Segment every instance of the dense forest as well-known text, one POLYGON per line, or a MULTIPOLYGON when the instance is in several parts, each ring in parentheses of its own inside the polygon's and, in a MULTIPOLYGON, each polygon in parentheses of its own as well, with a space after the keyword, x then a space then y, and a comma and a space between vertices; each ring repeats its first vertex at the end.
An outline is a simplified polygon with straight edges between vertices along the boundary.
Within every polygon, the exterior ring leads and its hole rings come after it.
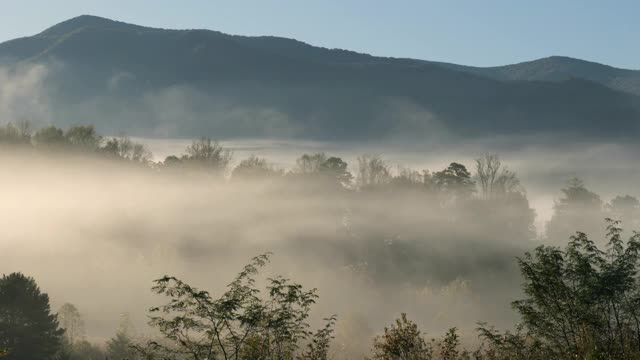
POLYGON ((30 92, 15 110, 19 120, 25 110, 30 117, 66 126, 90 120, 102 131, 114 133, 122 130, 140 136, 193 137, 208 133, 225 138, 270 137, 345 141, 393 140, 397 137, 413 140, 450 134, 466 139, 495 135, 546 134, 633 142, 640 129, 640 76, 638 71, 613 68, 576 59, 557 57, 498 67, 480 68, 414 59, 382 57, 346 50, 318 47, 293 39, 268 36, 241 36, 203 29, 178 30, 153 28, 85 15, 63 21, 37 34, 0 43, 0 78, 9 83, 29 85, 30 92))
MULTIPOLYGON (((238 256, 246 261, 231 278, 225 270, 214 274, 225 284, 208 287, 207 278, 192 279, 177 265, 179 275, 157 273, 151 286, 152 302, 147 303, 149 329, 139 330, 125 313, 110 340, 93 342, 87 335, 82 309, 71 299, 55 310, 30 273, 12 272, 0 278, 0 356, 3 360, 42 359, 327 359, 331 358, 422 359, 637 359, 640 355, 640 284, 636 275, 640 259, 640 235, 621 230, 639 228, 640 200, 624 193, 606 202, 577 178, 568 181, 543 232, 534 228, 535 213, 515 172, 502 164, 498 155, 484 154, 471 167, 454 161, 443 169, 421 170, 390 166, 380 154, 362 154, 353 165, 337 156, 323 153, 302 154, 292 169, 282 169, 256 154, 236 162, 231 150, 208 138, 197 139, 181 153, 156 162, 148 148, 126 137, 103 137, 90 126, 32 128, 26 123, 0 126, 0 146, 4 169, 19 169, 27 173, 46 163, 51 180, 58 176, 81 191, 83 182, 96 182, 88 175, 67 170, 83 168, 99 174, 101 183, 125 188, 129 182, 146 184, 136 190, 151 207, 183 205, 184 218, 159 212, 157 223, 136 222, 129 227, 114 230, 105 225, 113 238, 136 239, 139 253, 164 242, 163 237, 178 237, 168 250, 189 262, 211 262, 222 267, 238 256), (437 321, 450 330, 427 334, 412 317, 431 304, 415 294, 425 287, 470 289, 469 301, 487 304, 480 313, 513 313, 499 327, 465 311, 451 325, 447 316, 437 321), (333 308, 322 302, 327 288, 338 302, 360 302, 348 288, 365 285, 376 300, 394 305, 401 297, 417 297, 410 309, 391 309, 397 319, 385 327, 386 322, 361 325, 354 318, 342 327, 344 307, 333 308), (169 229, 179 221, 189 235, 157 230, 159 224, 169 229), (512 308, 497 308, 496 297, 509 295, 512 308), (186 195, 187 188, 198 194, 185 203, 172 199, 186 195), (473 322, 471 332, 459 329, 473 322), (197 192, 215 187, 215 193, 197 192), (315 271, 327 274, 307 277, 315 271)), ((5 237, 25 233, 7 226, 5 237)), ((80 227, 62 227, 66 236, 80 227)), ((97 204, 81 204, 89 213, 97 204)), ((378 320, 377 314, 364 314, 370 319, 378 320)), ((92 282, 82 291, 92 293, 92 282)), ((114 211, 125 212, 127 201, 124 205, 114 211)), ((366 311, 377 312, 373 305, 366 311)))

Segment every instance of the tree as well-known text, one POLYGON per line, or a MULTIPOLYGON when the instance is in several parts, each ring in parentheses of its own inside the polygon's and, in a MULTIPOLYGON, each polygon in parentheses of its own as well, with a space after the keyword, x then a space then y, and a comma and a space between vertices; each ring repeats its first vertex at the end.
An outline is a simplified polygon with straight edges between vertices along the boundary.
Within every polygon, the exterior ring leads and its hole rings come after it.
POLYGON ((584 182, 577 178, 572 178, 568 182, 566 187, 561 190, 563 196, 554 203, 554 212, 546 227, 546 235, 548 239, 553 242, 560 242, 569 237, 576 229, 580 229, 586 233, 603 235, 600 231, 601 227, 598 225, 605 216, 602 210, 602 201, 599 196, 586 188, 584 182))
MULTIPOLYGON (((299 353, 300 344, 306 341, 311 341, 313 349, 321 349, 330 333, 325 330, 314 335, 308 331, 309 326, 307 321, 311 307, 317 299, 316 289, 306 290, 300 285, 281 277, 267 279, 266 298, 261 298, 262 292, 255 285, 259 269, 265 266, 269 259, 269 253, 255 257, 228 286, 226 293, 215 300, 207 291, 197 289, 174 277, 166 276, 155 281, 154 292, 169 297, 169 302, 163 306, 151 308, 151 315, 150 325, 156 328, 164 336, 164 341, 150 341, 146 345, 136 348, 148 359, 290 359, 299 353)), ((326 352, 314 350, 306 353, 322 354, 326 352)))
POLYGON ((475 191, 475 182, 471 179, 471 175, 464 165, 453 162, 445 169, 439 172, 434 173, 432 178, 435 186, 439 191, 451 197, 455 200, 459 200, 468 199, 475 191))
POLYGON ((330 182, 338 184, 344 186, 348 186, 351 182, 353 178, 352 174, 347 170, 348 164, 340 158, 336 157, 330 157, 320 165, 320 172, 323 176, 327 177, 330 182))
POLYGON ((138 358, 138 354, 135 350, 134 343, 126 332, 119 330, 114 337, 107 342, 107 357, 110 359, 121 359, 134 360, 138 358))
POLYGON ((424 170, 421 172, 408 168, 398 167, 397 175, 392 177, 391 184, 397 189, 409 189, 426 191, 430 192, 432 189, 432 179, 431 175, 428 170, 424 170))
POLYGON ((20 273, 5 274, 0 280, 0 348, 9 349, 6 359, 15 360, 50 359, 60 348, 64 331, 58 328, 58 322, 56 316, 51 314, 48 295, 41 292, 33 278, 27 277, 20 273))
POLYGON ((52 126, 42 128, 35 132, 33 136, 33 141, 36 147, 48 147, 46 148, 55 147, 61 147, 68 144, 67 138, 64 136, 64 132, 59 128, 52 126))
POLYGON ((4 126, 0 126, 0 144, 8 144, 12 145, 29 144, 31 140, 31 125, 28 121, 20 122, 16 125, 10 122, 4 126))
POLYGON ((135 330, 128 313, 124 313, 121 317, 120 323, 115 336, 108 341, 106 350, 107 358, 116 360, 121 359, 133 360, 138 359, 138 353, 135 349, 135 344, 132 338, 135 332, 135 330))
POLYGON ((514 172, 502 166, 501 162, 498 155, 493 155, 487 154, 483 157, 476 160, 476 175, 480 183, 481 190, 481 194, 484 199, 490 199, 503 198, 512 193, 518 192, 522 192, 519 180, 514 172))
POLYGON ((640 354, 640 281, 638 277, 640 254, 640 233, 636 233, 625 243, 621 237, 622 230, 619 222, 608 219, 606 249, 601 251, 585 233, 577 232, 564 250, 554 247, 541 246, 518 260, 524 280, 523 290, 526 297, 513 303, 514 308, 520 313, 526 331, 538 341, 540 345, 553 358, 606 359, 637 359, 640 354))
POLYGON ((336 157, 329 157, 324 153, 316 153, 314 154, 304 154, 296 160, 296 165, 290 175, 297 177, 301 177, 307 180, 316 180, 332 186, 337 185, 341 187, 349 186, 353 177, 351 173, 347 170, 348 164, 340 158, 336 157))
POLYGON ((249 158, 242 160, 232 173, 232 178, 255 179, 271 176, 281 176, 283 172, 277 169, 265 159, 252 155, 249 158))
POLYGON ((294 173, 299 174, 306 174, 304 175, 313 174, 317 174, 320 170, 322 166, 328 159, 325 153, 316 153, 314 154, 304 154, 296 160, 296 165, 293 170, 294 173))
POLYGON ((620 220, 632 228, 636 228, 640 226, 640 201, 635 197, 628 195, 623 196, 617 196, 613 199, 611 201, 608 208, 612 218, 620 220))
POLYGON ((202 138, 194 141, 186 149, 186 154, 182 159, 201 168, 213 171, 217 173, 223 174, 231 162, 233 154, 230 150, 226 149, 217 142, 212 141, 210 138, 202 138))
POLYGON ((105 144, 100 150, 103 153, 113 157, 143 164, 149 163, 152 159, 152 153, 142 144, 133 141, 129 138, 125 136, 108 139, 105 144))
POLYGON ((400 318, 395 320, 395 324, 385 328, 383 336, 378 336, 374 339, 373 350, 373 360, 380 360, 396 359, 400 360, 431 360, 434 352, 432 345, 427 343, 422 336, 421 332, 416 324, 407 318, 406 313, 402 313, 400 318))
POLYGON ((75 305, 69 303, 65 303, 58 311, 57 315, 60 327, 65 330, 65 335, 69 342, 72 344, 79 340, 83 339, 85 334, 84 322, 81 315, 75 305))
MULTIPOLYGON (((62 348, 55 357, 55 360, 103 360, 107 359, 106 354, 100 347, 85 340, 81 340, 71 343, 66 339, 63 342, 62 348)), ((121 358, 112 360, 123 360, 121 358)))
POLYGON ((88 152, 92 152, 97 151, 100 147, 102 141, 102 137, 97 134, 94 125, 89 125, 87 126, 75 126, 70 128, 66 131, 65 136, 67 142, 77 149, 88 152))
POLYGON ((390 171, 386 163, 380 156, 368 154, 358 157, 358 165, 357 184, 360 189, 363 189, 389 184, 392 178, 390 171))

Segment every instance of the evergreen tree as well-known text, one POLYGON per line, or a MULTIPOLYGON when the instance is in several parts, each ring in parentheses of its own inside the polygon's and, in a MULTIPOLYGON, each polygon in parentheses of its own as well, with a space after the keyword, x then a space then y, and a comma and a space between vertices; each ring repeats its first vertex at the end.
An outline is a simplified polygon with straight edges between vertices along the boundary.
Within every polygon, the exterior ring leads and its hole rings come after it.
POLYGON ((0 349, 8 348, 7 360, 19 360, 50 359, 60 348, 64 331, 58 328, 58 322, 56 316, 51 314, 48 295, 40 291, 34 279, 18 272, 3 276, 0 280, 0 349))

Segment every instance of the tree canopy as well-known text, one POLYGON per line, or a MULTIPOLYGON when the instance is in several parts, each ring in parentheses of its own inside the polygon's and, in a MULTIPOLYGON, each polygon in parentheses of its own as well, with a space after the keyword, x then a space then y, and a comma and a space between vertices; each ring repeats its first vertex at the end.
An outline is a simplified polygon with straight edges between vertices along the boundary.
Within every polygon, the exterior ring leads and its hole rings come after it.
POLYGON ((41 292, 34 279, 19 273, 13 273, 0 278, 0 349, 6 349, 9 353, 4 357, 9 360, 20 360, 49 359, 57 353, 61 346, 64 330, 59 328, 56 316, 50 312, 49 298, 47 294, 41 292))

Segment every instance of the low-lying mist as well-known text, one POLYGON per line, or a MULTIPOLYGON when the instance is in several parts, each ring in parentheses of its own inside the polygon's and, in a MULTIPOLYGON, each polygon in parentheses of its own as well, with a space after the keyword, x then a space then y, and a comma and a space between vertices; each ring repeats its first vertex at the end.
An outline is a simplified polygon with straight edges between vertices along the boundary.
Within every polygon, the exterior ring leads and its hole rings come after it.
MULTIPOLYGON (((75 304, 85 318, 87 337, 99 343, 113 335, 124 312, 130 315, 139 335, 148 335, 146 310, 161 301, 150 292, 152 281, 168 273, 217 295, 251 257, 267 252, 275 253, 265 276, 282 274, 310 288, 318 288, 320 299, 312 314, 314 322, 337 313, 336 342, 346 356, 366 354, 373 336, 404 311, 430 335, 437 336, 456 325, 466 340, 472 341, 479 320, 507 329, 518 320, 508 304, 522 295, 516 257, 543 243, 559 244, 578 230, 601 236, 605 217, 623 218, 630 228, 640 224, 640 202, 616 195, 640 195, 638 145, 555 134, 474 138, 453 136, 432 113, 395 99, 386 117, 402 116, 402 122, 421 123, 428 117, 427 137, 389 137, 383 141, 300 141, 285 137, 296 133, 285 116, 273 109, 239 109, 178 87, 146 96, 143 110, 124 107, 121 112, 159 120, 155 134, 170 135, 177 118, 196 119, 188 110, 193 98, 218 109, 205 108, 199 116, 215 113, 222 125, 238 118, 247 129, 264 118, 278 128, 271 139, 231 139, 220 143, 234 154, 225 172, 195 169, 182 154, 192 140, 135 137, 130 140, 144 144, 154 155, 130 147, 124 156, 119 143, 97 136, 93 128, 78 127, 92 141, 92 153, 57 150, 71 135, 53 127, 24 137, 30 148, 5 147, 0 132, 0 218, 0 273, 22 272, 34 278, 51 299, 54 311, 65 303, 75 304), (497 197, 481 189, 475 167, 477 158, 497 152, 515 178, 497 197), (244 164, 257 167, 259 176, 237 176, 231 170, 253 154, 263 158, 244 164), (102 156, 110 151, 123 159, 102 156), (142 154, 143 165, 131 160, 142 154), (566 184, 573 176, 584 180, 566 184)), ((0 117, 16 122, 29 118, 37 126, 50 123, 53 117, 48 93, 43 84, 49 68, 35 67, 14 71, 0 70, 0 117)), ((69 111, 87 115, 87 121, 107 124, 120 110, 100 99, 80 104, 69 111)))
MULTIPOLYGON (((339 142, 301 141, 277 139, 237 139, 221 141, 222 145, 234 150, 234 159, 242 159, 254 154, 262 156, 281 168, 291 169, 300 154, 320 152, 338 155, 350 164, 356 164, 358 155, 368 153, 381 155, 391 168, 406 167, 418 170, 428 169, 433 171, 444 168, 453 160, 471 167, 482 154, 499 154, 505 165, 517 172, 532 208, 536 211, 536 229, 541 235, 544 231, 546 223, 552 216, 554 203, 561 195, 560 189, 573 177, 582 178, 589 188, 606 200, 622 194, 640 195, 640 185, 636 180, 640 175, 640 161, 637 156, 640 148, 634 143, 587 140, 550 134, 542 134, 535 136, 522 136, 463 139, 446 137, 442 139, 432 138, 422 141, 408 141, 404 140, 370 143, 355 142, 349 143, 339 142)), ((167 156, 179 153, 192 142, 188 139, 133 138, 147 146, 152 152, 156 161, 162 161, 167 156)))
POLYGON ((357 325, 374 332, 402 311, 409 313, 426 329, 439 333, 454 324, 466 330, 473 329, 475 321, 483 320, 498 324, 510 324, 515 318, 503 310, 518 292, 518 282, 513 257, 532 246, 526 241, 498 236, 500 224, 494 226, 471 221, 466 228, 461 223, 466 211, 436 211, 435 199, 412 191, 372 193, 360 196, 310 181, 248 180, 225 181, 212 176, 165 173, 106 160, 93 160, 82 157, 51 157, 43 154, 3 152, 1 159, 3 176, 0 180, 1 216, 3 220, 0 273, 19 271, 36 278, 43 290, 49 293, 54 310, 65 302, 75 303, 85 317, 88 338, 103 339, 114 333, 121 313, 129 313, 141 333, 145 333, 146 309, 159 301, 148 291, 153 280, 169 273, 213 292, 220 291, 251 256, 270 251, 275 254, 269 272, 282 274, 309 287, 318 287, 321 298, 313 315, 320 317, 336 313, 343 321, 338 328, 357 325))

